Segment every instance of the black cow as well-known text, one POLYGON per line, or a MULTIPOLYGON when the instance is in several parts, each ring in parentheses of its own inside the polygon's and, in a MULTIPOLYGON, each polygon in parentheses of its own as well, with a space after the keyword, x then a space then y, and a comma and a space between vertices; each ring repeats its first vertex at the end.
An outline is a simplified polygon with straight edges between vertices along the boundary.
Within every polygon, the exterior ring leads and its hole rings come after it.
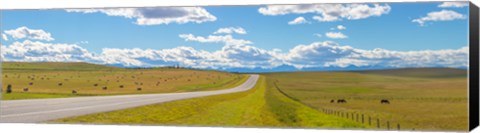
POLYGON ((77 91, 76 90, 72 90, 72 94, 77 94, 77 91))
POLYGON ((107 90, 107 87, 106 86, 101 88, 104 90, 107 90))
POLYGON ((143 89, 141 88, 137 88, 137 91, 141 91, 143 89))
POLYGON ((390 104, 389 100, 386 99, 382 99, 381 102, 381 104, 390 104))
POLYGON ((24 93, 25 92, 28 92, 29 90, 29 88, 23 88, 24 93))
POLYGON ((62 83, 58 83, 58 86, 62 86, 64 84, 62 83))
POLYGON ((339 99, 338 98, 337 103, 346 103, 348 102, 344 99, 339 99))
POLYGON ((335 100, 333 99, 329 101, 331 102, 329 103, 335 103, 335 100))

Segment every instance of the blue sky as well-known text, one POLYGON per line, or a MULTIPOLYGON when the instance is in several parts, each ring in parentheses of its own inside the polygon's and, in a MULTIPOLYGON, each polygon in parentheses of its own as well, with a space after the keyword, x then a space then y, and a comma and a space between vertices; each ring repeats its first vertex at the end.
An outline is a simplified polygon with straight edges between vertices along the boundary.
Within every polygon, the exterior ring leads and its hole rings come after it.
POLYGON ((357 67, 375 66, 384 68, 399 67, 468 67, 468 3, 450 3, 428 2, 422 3, 343 4, 252 6, 224 6, 173 8, 130 8, 125 10, 118 8, 109 9, 35 10, 1 10, 2 42, 2 58, 6 61, 84 61, 94 63, 127 66, 161 66, 175 64, 192 67, 219 69, 240 68, 254 68, 273 69, 280 66, 290 66, 300 69, 312 67, 318 68, 337 67, 343 68, 352 66, 357 67), (221 28, 225 30, 244 30, 244 33, 214 33, 221 28), (336 6, 340 8, 328 8, 336 6), (173 56, 168 52, 174 52, 173 56), (438 55, 450 55, 444 57, 438 55))

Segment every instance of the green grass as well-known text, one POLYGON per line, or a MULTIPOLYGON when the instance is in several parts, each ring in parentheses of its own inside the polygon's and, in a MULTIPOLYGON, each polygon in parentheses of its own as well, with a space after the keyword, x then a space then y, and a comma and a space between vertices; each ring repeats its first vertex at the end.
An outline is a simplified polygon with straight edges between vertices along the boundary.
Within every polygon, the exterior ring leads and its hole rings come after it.
POLYGON ((73 97, 80 96, 82 95, 65 94, 57 94, 39 93, 11 93, 13 94, 3 95, 2 94, 2 99, 14 100, 27 99, 36 99, 53 98, 60 98, 73 97))
MULTIPOLYGON (((288 96, 306 105, 319 110, 327 109, 331 110, 362 114, 383 121, 380 128, 385 129, 387 120, 392 125, 400 123, 402 130, 410 130, 414 128, 416 130, 439 131, 466 131, 468 127, 467 100, 467 76, 450 75, 453 71, 436 71, 443 69, 429 70, 421 69, 417 70, 413 69, 408 69, 414 71, 423 71, 436 72, 435 76, 413 76, 404 70, 400 70, 408 74, 399 76, 396 73, 392 74, 390 69, 388 73, 381 74, 377 70, 374 74, 361 72, 303 72, 281 73, 272 73, 266 74, 267 78, 273 80, 278 80, 278 87, 288 96), (347 104, 329 103, 333 99, 347 99, 347 104), (381 99, 387 99, 392 103, 387 105, 379 103, 381 99)), ((374 125, 370 128, 376 128, 374 125)))
POLYGON ((314 128, 362 128, 366 126, 351 121, 333 116, 327 115, 316 110, 308 107, 289 98, 280 93, 277 89, 273 87, 272 82, 267 79, 262 75, 257 84, 253 89, 243 92, 205 97, 169 102, 116 111, 62 119, 53 121, 50 123, 72 123, 105 124, 131 124, 154 125, 177 125, 200 126, 211 126, 268 127, 291 127, 314 128))
POLYGON ((378 70, 360 71, 356 71, 360 73, 370 74, 374 74, 392 76, 412 77, 425 78, 465 78, 467 74, 467 70, 463 69, 447 68, 404 68, 400 69, 394 69, 378 70))
POLYGON ((132 69, 117 68, 99 65, 84 63, 56 63, 46 62, 34 63, 4 62, 3 65, 2 82, 4 93, 8 84, 12 85, 13 92, 10 94, 2 93, 2 100, 32 99, 39 98, 52 98, 82 96, 115 95, 135 94, 158 93, 185 92, 225 89, 235 86, 244 82, 249 77, 246 75, 235 74, 219 71, 166 68, 132 69), (72 90, 76 90, 78 94, 72 95, 72 90), (29 88, 28 92, 24 92, 22 88, 29 88), (107 86, 107 90, 101 89, 107 86), (137 88, 143 89, 137 92, 137 88), (62 82, 62 85, 57 85, 62 82))

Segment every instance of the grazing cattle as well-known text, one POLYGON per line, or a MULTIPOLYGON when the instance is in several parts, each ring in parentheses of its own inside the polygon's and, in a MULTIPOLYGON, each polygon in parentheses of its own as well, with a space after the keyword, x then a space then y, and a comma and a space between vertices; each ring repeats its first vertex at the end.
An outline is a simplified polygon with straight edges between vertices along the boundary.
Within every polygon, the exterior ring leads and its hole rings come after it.
POLYGON ((77 91, 76 90, 72 90, 72 94, 77 94, 77 91))
POLYGON ((95 87, 99 85, 98 84, 94 84, 95 87))
POLYGON ((33 85, 33 82, 30 82, 29 85, 33 85))
POLYGON ((389 100, 385 99, 383 99, 379 102, 381 102, 381 104, 390 104, 389 100))
POLYGON ((121 85, 118 87, 123 88, 124 88, 124 85, 121 85))
POLYGON ((331 102, 329 103, 335 103, 335 100, 333 99, 329 101, 331 102))
POLYGON ((107 87, 102 87, 103 90, 107 90, 107 87))
POLYGON ((337 103, 346 103, 348 102, 344 99, 339 99, 338 98, 337 103))
POLYGON ((28 92, 29 90, 29 88, 23 88, 24 93, 25 92, 28 92))
POLYGON ((62 83, 58 83, 58 86, 62 86, 64 84, 62 83))
POLYGON ((141 91, 143 89, 141 88, 137 88, 137 91, 141 91))
POLYGON ((7 85, 6 93, 12 93, 12 85, 10 84, 7 85))

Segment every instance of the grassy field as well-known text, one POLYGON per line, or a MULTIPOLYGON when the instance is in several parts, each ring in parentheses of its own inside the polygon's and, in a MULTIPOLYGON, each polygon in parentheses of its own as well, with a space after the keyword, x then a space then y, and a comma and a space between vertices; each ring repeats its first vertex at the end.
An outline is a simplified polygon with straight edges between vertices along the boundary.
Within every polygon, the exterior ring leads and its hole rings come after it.
POLYGON ((217 71, 168 68, 134 69, 129 69, 112 67, 83 63, 30 63, 2 62, 2 80, 3 92, 5 92, 8 84, 12 85, 13 93, 10 94, 2 93, 2 100, 26 99, 37 98, 53 98, 83 96, 106 95, 133 94, 181 92, 209 90, 214 90, 227 88, 236 86, 248 78, 246 75, 240 75, 217 71), (73 90, 77 91, 77 94, 72 94, 73 90), (23 90, 28 87, 28 91, 23 90))
POLYGON ((158 125, 177 125, 200 126, 224 126, 247 127, 286 127, 309 128, 365 128, 365 125, 360 124, 334 116, 328 115, 297 102, 283 95, 273 86, 273 82, 261 76, 256 86, 249 91, 236 93, 212 96, 170 102, 116 111, 69 118, 52 121, 51 123, 72 123, 105 124, 125 124, 158 125))
MULTIPOLYGON (((402 69, 361 71, 327 72, 297 72, 263 73, 255 88, 248 91, 236 93, 188 99, 121 110, 50 121, 52 123, 120 124, 206 126, 265 127, 324 128, 333 128, 388 129, 396 130, 398 125, 403 130, 452 131, 466 131, 468 127, 467 99, 467 70, 444 68, 406 68, 402 69), (390 104, 380 104, 381 99, 389 100, 390 104), (337 99, 344 99, 348 103, 337 103, 337 99), (363 123, 358 119, 362 114, 365 118, 363 123)), ((240 85, 249 77, 245 75, 214 71, 167 68, 135 69, 128 69, 81 63, 3 63, 2 83, 4 88, 10 83, 13 87, 13 93, 9 94, 2 93, 2 99, 54 98, 84 96, 180 92, 223 89, 240 85), (71 94, 71 90, 76 90, 79 94, 71 94), (28 93, 22 90, 29 87, 28 93), (136 88, 143 88, 139 92, 136 88)))
POLYGON ((266 74, 267 78, 278 81, 277 83, 281 91, 290 97, 308 106, 321 110, 327 109, 339 112, 346 112, 358 114, 362 114, 373 119, 372 128, 376 128, 376 118, 380 119, 380 129, 386 129, 386 121, 389 121, 391 129, 396 129, 397 124, 400 124, 401 129, 405 130, 454 131, 466 131, 468 127, 467 102, 467 75, 465 70, 441 68, 435 68, 431 69, 423 68, 421 69, 407 69, 351 72, 303 72, 281 73, 272 73, 266 74), (348 103, 330 103, 332 99, 336 100, 341 99, 345 99, 348 103), (381 104, 380 99, 385 99, 389 100, 390 104, 381 104))

